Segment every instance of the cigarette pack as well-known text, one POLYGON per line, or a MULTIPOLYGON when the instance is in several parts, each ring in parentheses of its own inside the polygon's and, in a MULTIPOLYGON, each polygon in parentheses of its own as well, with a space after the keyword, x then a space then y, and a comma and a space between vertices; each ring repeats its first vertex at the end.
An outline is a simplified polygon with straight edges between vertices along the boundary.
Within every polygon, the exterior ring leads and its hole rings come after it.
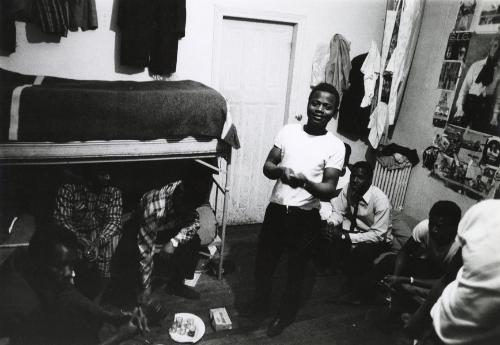
POLYGON ((224 307, 220 308, 210 309, 210 317, 213 328, 217 331, 229 329, 232 329, 232 324, 228 314, 225 308, 224 307))

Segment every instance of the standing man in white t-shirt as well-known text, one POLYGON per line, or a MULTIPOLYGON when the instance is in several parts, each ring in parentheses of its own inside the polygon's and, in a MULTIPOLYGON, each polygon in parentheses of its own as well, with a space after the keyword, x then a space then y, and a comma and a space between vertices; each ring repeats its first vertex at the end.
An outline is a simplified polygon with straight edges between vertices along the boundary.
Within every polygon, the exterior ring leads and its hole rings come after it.
POLYGON ((268 205, 258 243, 255 271, 256 295, 252 308, 255 313, 266 313, 270 300, 273 276, 277 265, 284 251, 288 252, 288 273, 286 287, 278 313, 269 326, 267 332, 270 337, 281 334, 286 327, 293 322, 299 306, 306 266, 311 254, 313 243, 318 237, 320 229, 320 218, 319 211, 320 199, 329 199, 333 197, 343 165, 345 150, 343 142, 325 129, 327 124, 337 112, 339 103, 339 94, 331 84, 321 83, 310 92, 307 110, 308 121, 306 125, 294 124, 285 125, 278 134, 273 147, 270 151, 263 168, 264 175, 270 179, 277 180, 268 205))

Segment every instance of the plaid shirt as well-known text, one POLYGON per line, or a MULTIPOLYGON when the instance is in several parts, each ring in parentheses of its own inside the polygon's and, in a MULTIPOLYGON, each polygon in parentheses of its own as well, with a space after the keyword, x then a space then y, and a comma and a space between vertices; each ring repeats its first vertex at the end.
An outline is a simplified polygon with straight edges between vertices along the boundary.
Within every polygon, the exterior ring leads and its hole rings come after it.
POLYGON ((152 190, 143 195, 141 199, 139 213, 141 216, 141 223, 138 235, 138 243, 140 255, 140 268, 143 287, 146 288, 150 286, 151 282, 151 275, 153 268, 154 245, 156 241, 158 232, 163 231, 176 231, 176 229, 180 229, 173 237, 180 245, 192 239, 198 231, 200 227, 198 211, 189 212, 182 216, 175 213, 173 205, 174 201, 174 193, 181 184, 181 181, 176 181, 165 186, 158 190, 152 190))
POLYGON ((106 277, 110 277, 110 265, 112 256, 116 248, 117 240, 120 235, 122 211, 122 196, 120 190, 115 187, 108 186, 104 188, 98 193, 92 191, 82 184, 64 184, 58 190, 54 215, 54 219, 58 225, 70 231, 76 236, 78 240, 84 240, 98 243, 98 257, 96 263, 101 276, 106 277))

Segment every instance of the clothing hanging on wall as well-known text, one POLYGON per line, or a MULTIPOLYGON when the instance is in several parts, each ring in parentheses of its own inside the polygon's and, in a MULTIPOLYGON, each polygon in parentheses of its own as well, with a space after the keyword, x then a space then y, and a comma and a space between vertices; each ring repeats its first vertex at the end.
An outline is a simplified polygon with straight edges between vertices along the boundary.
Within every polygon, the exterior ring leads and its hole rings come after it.
POLYGON ((349 74, 351 69, 350 52, 350 42, 346 40, 341 34, 335 34, 330 42, 330 54, 328 62, 325 69, 325 81, 331 84, 336 88, 342 98, 343 90, 346 90, 349 86, 349 74))
POLYGON ((384 33, 382 52, 382 62, 384 66, 379 78, 376 83, 375 89, 375 93, 377 96, 372 104, 374 109, 371 115, 368 127, 371 129, 368 137, 369 141, 373 148, 377 148, 385 132, 387 121, 388 102, 392 80, 392 74, 386 70, 391 56, 397 44, 397 37, 399 29, 403 0, 399 0, 397 7, 397 11, 388 11, 386 15, 386 30, 384 33), (388 26, 391 31, 386 31, 388 26))
POLYGON ((2 1, 0 1, 0 52, 4 54, 10 54, 14 52, 16 47, 16 34, 15 21, 9 14, 7 5, 2 1))
POLYGON ((363 73, 364 87, 364 95, 363 99, 361 103, 361 107, 367 107, 372 104, 372 100, 375 94, 375 85, 380 73, 380 61, 381 59, 379 50, 376 43, 372 40, 370 49, 368 54, 361 67, 361 72, 363 73))
POLYGON ((4 53, 10 54, 14 52, 16 48, 16 32, 15 21, 20 21, 27 22, 32 20, 33 16, 33 12, 34 0, 0 0, 0 51, 4 53))
POLYGON ((400 105, 405 83, 408 76, 420 29, 425 4, 425 0, 418 1, 404 1, 398 33, 397 45, 391 57, 387 68, 392 74, 392 84, 390 92, 388 107, 388 120, 390 126, 394 125, 397 119, 398 111, 398 106, 400 105))
POLYGON ((338 132, 353 139, 366 138, 368 134, 368 129, 367 127, 370 115, 370 107, 360 107, 365 94, 364 87, 364 76, 361 71, 361 67, 367 59, 367 53, 356 56, 351 62, 351 70, 349 74, 349 81, 350 87, 344 91, 339 111, 338 132))
POLYGON ((384 34, 384 39, 382 53, 382 60, 385 67, 384 68, 377 84, 375 93, 379 95, 376 99, 379 102, 373 106, 374 110, 371 116, 369 127, 371 128, 369 136, 369 140, 372 146, 376 148, 390 126, 395 124, 405 85, 409 71, 419 32, 425 4, 425 0, 411 1, 399 0, 396 6, 397 11, 388 11, 386 17, 386 30, 384 34), (389 27, 390 31, 386 31, 389 27), (380 92, 376 91, 380 88, 380 92))
POLYGON ((43 32, 54 34, 65 37, 67 36, 69 24, 69 0, 36 0, 35 6, 36 16, 40 26, 43 32))
POLYGON ((95 30, 98 26, 98 21, 97 16, 96 5, 95 0, 71 0, 69 3, 69 31, 77 31, 80 27, 82 31, 91 30, 95 30))
POLYGON ((176 71, 178 44, 178 40, 185 36, 186 10, 185 0, 153 0, 149 1, 135 0, 120 0, 118 12, 118 26, 121 31, 121 44, 120 61, 122 65, 142 68, 148 67, 151 74, 158 75, 167 75, 176 71))
POLYGON ((95 0, 0 0, 0 50, 5 53, 10 54, 14 52, 16 48, 16 34, 15 21, 29 22, 38 23, 42 32, 67 37, 68 30, 77 31, 80 27, 82 31, 89 30, 95 30, 98 26, 96 4, 95 0))
POLYGON ((313 58, 312 68, 311 75, 311 80, 310 84, 311 88, 325 81, 325 70, 330 56, 329 47, 326 45, 320 45, 317 49, 313 58))

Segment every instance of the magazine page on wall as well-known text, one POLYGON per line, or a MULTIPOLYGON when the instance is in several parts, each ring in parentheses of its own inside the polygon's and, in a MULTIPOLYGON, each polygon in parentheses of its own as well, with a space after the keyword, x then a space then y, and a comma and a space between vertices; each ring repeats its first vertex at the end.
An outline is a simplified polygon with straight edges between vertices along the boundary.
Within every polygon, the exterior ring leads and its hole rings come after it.
POLYGON ((438 128, 443 128, 435 137, 431 146, 433 150, 426 149, 427 152, 438 150, 438 154, 432 156, 434 163, 425 165, 431 172, 431 176, 441 179, 445 185, 459 193, 478 200, 487 198, 500 197, 500 24, 500 1, 486 1, 462 0, 454 29, 450 34, 438 83, 438 89, 442 90, 433 117, 433 125, 438 128))

